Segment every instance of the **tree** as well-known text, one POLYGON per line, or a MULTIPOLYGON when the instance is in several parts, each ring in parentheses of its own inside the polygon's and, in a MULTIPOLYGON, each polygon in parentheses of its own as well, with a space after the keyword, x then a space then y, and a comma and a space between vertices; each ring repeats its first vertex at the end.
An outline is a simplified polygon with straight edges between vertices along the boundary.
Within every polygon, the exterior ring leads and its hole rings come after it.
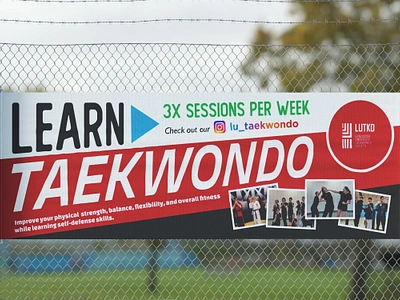
POLYGON ((367 2, 363 1, 341 2, 303 2, 294 3, 291 13, 297 18, 301 17, 301 21, 276 37, 273 32, 260 27, 255 34, 251 53, 243 63, 242 68, 243 73, 249 76, 258 76, 260 89, 287 92, 327 91, 374 92, 400 92, 400 24, 398 20, 400 16, 400 9, 398 4, 389 0, 373 0, 367 2), (279 46, 270 46, 274 42, 278 42, 279 46))

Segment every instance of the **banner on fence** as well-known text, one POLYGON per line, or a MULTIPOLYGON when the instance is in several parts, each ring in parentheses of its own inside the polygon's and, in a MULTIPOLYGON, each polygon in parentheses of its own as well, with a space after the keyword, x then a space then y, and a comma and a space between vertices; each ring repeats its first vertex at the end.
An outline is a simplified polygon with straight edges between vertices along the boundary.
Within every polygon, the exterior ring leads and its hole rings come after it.
POLYGON ((398 204, 400 177, 399 143, 400 105, 398 94, 350 94, 346 93, 278 94, 101 94, 1 93, 1 238, 42 237, 198 237, 330 237, 399 237, 398 204))

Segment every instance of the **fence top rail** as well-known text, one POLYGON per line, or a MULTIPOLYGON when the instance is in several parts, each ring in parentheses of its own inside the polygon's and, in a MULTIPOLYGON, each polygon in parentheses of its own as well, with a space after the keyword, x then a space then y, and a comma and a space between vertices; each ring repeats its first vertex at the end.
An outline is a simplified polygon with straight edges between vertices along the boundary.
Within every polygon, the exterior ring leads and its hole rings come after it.
POLYGON ((68 43, 64 44, 56 43, 22 43, 0 42, 0 45, 24 46, 41 47, 64 47, 87 46, 112 46, 116 45, 127 46, 131 45, 144 46, 142 45, 151 46, 197 46, 202 47, 206 46, 213 47, 283 47, 287 48, 298 47, 366 47, 373 46, 371 47, 380 46, 400 46, 400 41, 398 42, 392 42, 388 43, 350 44, 346 43, 342 44, 280 44, 276 43, 272 44, 260 44, 248 43, 242 44, 236 43, 232 44, 216 43, 174 43, 170 42, 166 43, 154 42, 142 42, 138 43, 130 42, 121 42, 123 43, 115 42, 87 43, 68 43))

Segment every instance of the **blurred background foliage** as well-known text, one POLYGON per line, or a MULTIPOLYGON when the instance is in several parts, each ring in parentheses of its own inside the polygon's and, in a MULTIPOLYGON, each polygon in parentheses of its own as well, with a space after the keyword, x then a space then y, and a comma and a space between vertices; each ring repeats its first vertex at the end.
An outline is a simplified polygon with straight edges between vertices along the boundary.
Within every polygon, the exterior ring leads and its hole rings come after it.
POLYGON ((291 11, 292 18, 297 20, 296 25, 292 26, 278 34, 271 30, 260 27, 255 33, 252 41, 254 46, 242 65, 242 72, 248 76, 258 76, 260 88, 268 90, 277 86, 280 92, 305 92, 318 90, 318 85, 326 87, 323 91, 368 92, 400 92, 400 62, 396 48, 392 45, 400 42, 400 2, 387 0, 373 0, 371 1, 336 2, 301 2, 293 3, 291 11), (330 48, 324 49, 323 45, 341 45, 336 52, 330 48), (337 23, 324 22, 337 20, 337 23))

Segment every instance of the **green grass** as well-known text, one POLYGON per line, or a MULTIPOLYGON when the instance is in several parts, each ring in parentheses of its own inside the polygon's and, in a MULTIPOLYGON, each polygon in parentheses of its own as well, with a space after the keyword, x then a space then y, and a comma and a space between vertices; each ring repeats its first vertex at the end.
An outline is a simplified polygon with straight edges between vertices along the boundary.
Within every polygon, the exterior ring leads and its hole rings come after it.
POLYGON ((200 268, 161 270, 158 275, 158 284, 157 293, 152 294, 147 291, 147 271, 125 271, 85 272, 75 273, 22 275, 8 274, 2 277, 0 299, 242 299, 346 299, 349 289, 348 285, 351 278, 347 272, 336 270, 314 270, 310 268, 300 269, 280 268, 276 269, 261 267, 221 270, 208 270, 200 268))

